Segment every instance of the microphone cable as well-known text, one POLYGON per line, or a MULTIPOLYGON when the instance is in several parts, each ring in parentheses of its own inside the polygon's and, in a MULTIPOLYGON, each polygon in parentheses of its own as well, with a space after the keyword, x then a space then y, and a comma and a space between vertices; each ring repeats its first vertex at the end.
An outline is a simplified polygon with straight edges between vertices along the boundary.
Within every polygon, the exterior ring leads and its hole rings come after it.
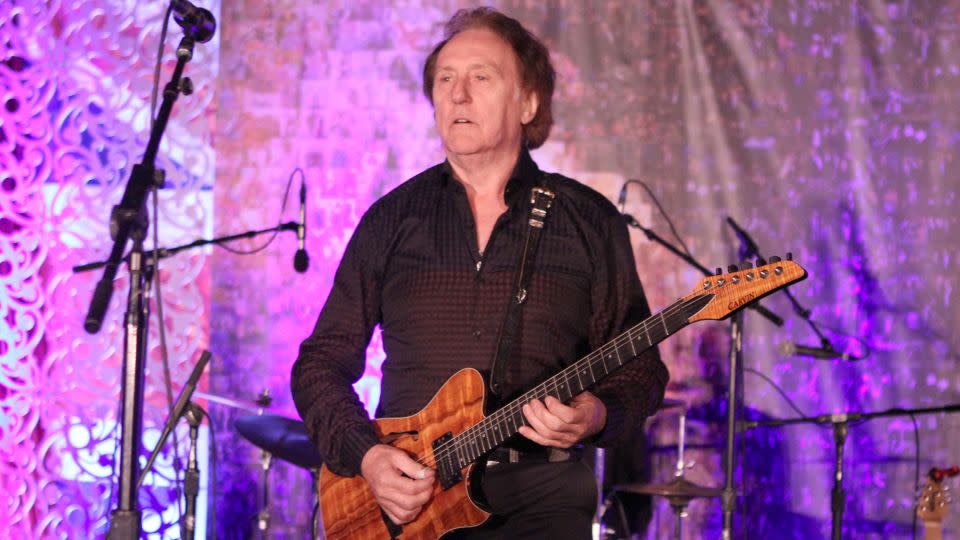
MULTIPOLYGON (((249 255, 257 253, 267 248, 276 238, 280 231, 275 229, 263 244, 257 247, 250 249, 244 249, 234 248, 222 243, 215 244, 219 247, 229 252, 240 255, 249 255)), ((302 185, 306 182, 305 174, 300 167, 295 167, 289 177, 283 195, 280 211, 280 216, 278 220, 278 225, 282 224, 283 220, 283 216, 288 200, 293 180, 295 175, 299 173, 302 185)))
POLYGON ((660 202, 650 187, 643 181, 636 179, 627 179, 623 185, 624 195, 624 200, 629 185, 633 183, 641 186, 647 193, 657 208, 659 212, 665 219, 674 238, 680 245, 688 256, 692 257, 692 253, 679 234, 672 220, 669 215, 664 209, 660 202))

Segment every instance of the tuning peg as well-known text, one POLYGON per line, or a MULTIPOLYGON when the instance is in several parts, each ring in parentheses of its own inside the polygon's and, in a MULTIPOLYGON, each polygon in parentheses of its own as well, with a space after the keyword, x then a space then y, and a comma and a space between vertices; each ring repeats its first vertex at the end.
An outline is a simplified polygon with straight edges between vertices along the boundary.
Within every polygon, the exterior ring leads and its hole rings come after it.
POLYGON ((722 268, 720 267, 716 267, 715 274, 715 275, 719 275, 718 276, 723 274, 722 268))
POLYGON ((740 270, 747 270, 753 268, 752 262, 748 261, 742 261, 740 265, 740 270))
POLYGON ((787 261, 791 261, 793 260, 793 256, 792 252, 787 252, 786 255, 786 259, 787 261))
POLYGON ((732 265, 728 265, 727 269, 728 273, 731 273, 739 271, 739 267, 735 264, 730 264, 732 265))
POLYGON ((756 263, 757 266, 764 266, 768 263, 767 262, 765 259, 761 258, 757 258, 756 263))
POLYGON ((769 260, 770 263, 776 263, 781 261, 781 258, 778 256, 772 256, 769 260))

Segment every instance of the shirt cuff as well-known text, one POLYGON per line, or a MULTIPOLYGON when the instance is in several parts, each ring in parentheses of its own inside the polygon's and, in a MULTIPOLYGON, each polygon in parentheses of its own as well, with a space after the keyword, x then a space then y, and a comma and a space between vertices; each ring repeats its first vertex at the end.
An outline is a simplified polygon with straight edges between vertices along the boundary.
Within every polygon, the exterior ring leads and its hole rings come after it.
POLYGON ((632 430, 628 429, 627 422, 627 412, 625 407, 620 399, 611 395, 600 398, 606 408, 606 420, 603 428, 589 442, 595 446, 604 447, 609 446, 618 441, 623 440, 629 436, 632 430))
POLYGON ((380 442, 370 426, 366 425, 360 425, 346 431, 341 435, 342 442, 340 450, 340 461, 345 468, 344 472, 351 477, 360 474, 362 460, 367 451, 372 447, 380 442))

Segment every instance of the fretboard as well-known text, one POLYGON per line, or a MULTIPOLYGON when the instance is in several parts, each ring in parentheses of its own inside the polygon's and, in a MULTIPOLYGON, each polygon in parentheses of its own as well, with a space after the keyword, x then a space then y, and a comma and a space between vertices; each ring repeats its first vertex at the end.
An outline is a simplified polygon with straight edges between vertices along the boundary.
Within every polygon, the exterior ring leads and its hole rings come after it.
POLYGON ((542 400, 550 395, 565 403, 581 393, 658 343, 689 324, 689 318, 698 312, 712 300, 713 294, 702 294, 686 300, 680 300, 629 329, 601 347, 568 366, 547 380, 531 389, 455 437, 450 442, 450 456, 455 458, 459 469, 473 462, 518 432, 518 428, 528 424, 521 410, 523 405, 534 399, 542 400))

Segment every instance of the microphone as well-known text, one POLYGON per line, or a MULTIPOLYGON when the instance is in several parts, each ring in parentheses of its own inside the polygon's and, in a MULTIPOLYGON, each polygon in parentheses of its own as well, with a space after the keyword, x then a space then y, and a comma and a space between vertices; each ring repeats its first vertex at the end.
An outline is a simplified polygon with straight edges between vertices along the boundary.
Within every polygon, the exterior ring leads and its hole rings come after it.
POLYGON ((191 398, 199 382, 200 377, 211 357, 211 352, 204 350, 179 395, 170 414, 167 418, 161 435, 145 467, 141 470, 136 489, 139 489, 168 437, 191 402, 191 398))
POLYGON ((751 254, 760 257, 759 248, 747 232, 735 222, 729 215, 726 219, 727 223, 733 228, 742 245, 743 249, 740 254, 741 258, 748 258, 751 254))
POLYGON ((845 353, 841 353, 835 350, 831 347, 814 347, 799 345, 790 341, 782 341, 778 348, 780 354, 784 356, 805 356, 820 359, 837 359, 843 361, 849 361, 860 360, 861 358, 845 353))
POLYGON ((216 21, 212 13, 208 10, 195 6, 188 0, 172 0, 171 5, 174 12, 174 19, 178 25, 182 27, 185 33, 196 42, 204 43, 211 40, 216 30, 216 21))
POLYGON ((309 263, 309 258, 305 248, 306 212, 306 189, 304 180, 301 178, 299 221, 297 228, 298 248, 294 257, 294 268, 296 272, 303 273, 308 269, 309 263))

